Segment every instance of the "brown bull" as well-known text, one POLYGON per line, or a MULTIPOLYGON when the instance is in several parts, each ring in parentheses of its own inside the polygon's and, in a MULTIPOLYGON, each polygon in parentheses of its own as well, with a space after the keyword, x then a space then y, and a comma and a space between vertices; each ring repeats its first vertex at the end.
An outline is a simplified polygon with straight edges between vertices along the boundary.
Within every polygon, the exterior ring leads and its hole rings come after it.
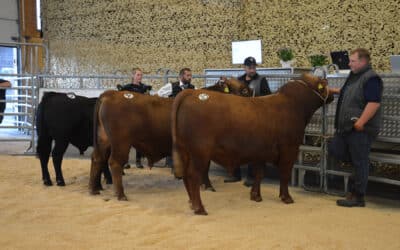
MULTIPOLYGON (((102 168, 110 167, 112 175, 112 180, 119 200, 126 200, 122 184, 122 165, 128 161, 130 148, 133 147, 144 154, 148 160, 149 166, 153 166, 154 163, 171 154, 172 150, 171 121, 171 114, 173 99, 146 95, 124 91, 106 91, 101 95, 96 104, 94 122, 94 150, 92 156, 89 187, 91 194, 98 194, 102 188, 100 181, 100 173, 102 168)), ((231 93, 246 96, 251 96, 251 90, 245 85, 234 79, 228 79, 224 78, 215 85, 207 88, 216 91, 227 93, 231 93)), ((212 188, 207 175, 205 175, 205 184, 212 188)))
POLYGON ((251 99, 201 90, 191 90, 179 95, 175 100, 172 112, 173 155, 175 163, 175 177, 182 177, 191 202, 192 208, 196 214, 207 214, 202 204, 199 190, 201 178, 205 173, 211 160, 225 167, 230 171, 240 165, 250 163, 254 165, 255 179, 250 195, 251 200, 261 201, 260 182, 263 176, 263 167, 265 162, 270 162, 278 166, 280 174, 280 198, 285 204, 293 202, 288 190, 288 183, 293 165, 298 155, 298 149, 304 135, 305 127, 316 110, 324 104, 333 100, 332 94, 328 96, 327 81, 305 74, 302 79, 290 81, 279 89, 276 94, 251 99))

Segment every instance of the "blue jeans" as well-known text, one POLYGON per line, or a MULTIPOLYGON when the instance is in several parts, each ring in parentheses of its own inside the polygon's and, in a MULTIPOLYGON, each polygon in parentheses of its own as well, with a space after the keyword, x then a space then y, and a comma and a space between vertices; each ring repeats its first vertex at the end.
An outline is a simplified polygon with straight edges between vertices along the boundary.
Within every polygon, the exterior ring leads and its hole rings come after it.
POLYGON ((367 187, 369 172, 369 156, 372 140, 371 136, 364 132, 351 131, 346 133, 340 134, 336 134, 332 142, 328 145, 328 149, 329 155, 337 158, 342 161, 351 161, 354 169, 354 183, 353 190, 349 190, 359 195, 365 195, 367 187))

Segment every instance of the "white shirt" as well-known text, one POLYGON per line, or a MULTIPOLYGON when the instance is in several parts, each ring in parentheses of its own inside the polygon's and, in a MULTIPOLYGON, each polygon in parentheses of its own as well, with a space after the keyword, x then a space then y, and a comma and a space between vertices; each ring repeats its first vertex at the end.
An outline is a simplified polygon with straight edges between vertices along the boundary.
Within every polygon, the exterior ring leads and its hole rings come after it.
MULTIPOLYGON (((161 97, 169 97, 172 93, 172 83, 168 83, 162 87, 158 90, 157 95, 161 97)), ((182 87, 184 85, 182 81, 179 81, 179 86, 182 87)))

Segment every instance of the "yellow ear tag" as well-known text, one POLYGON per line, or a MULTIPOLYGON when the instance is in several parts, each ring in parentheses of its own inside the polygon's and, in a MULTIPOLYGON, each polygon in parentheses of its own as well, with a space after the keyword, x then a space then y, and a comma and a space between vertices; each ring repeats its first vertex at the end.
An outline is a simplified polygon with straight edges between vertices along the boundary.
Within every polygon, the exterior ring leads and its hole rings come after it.
POLYGON ((321 84, 318 85, 318 90, 319 90, 323 89, 323 85, 321 84))
POLYGON ((230 92, 228 87, 225 87, 224 90, 225 93, 229 93, 230 92))

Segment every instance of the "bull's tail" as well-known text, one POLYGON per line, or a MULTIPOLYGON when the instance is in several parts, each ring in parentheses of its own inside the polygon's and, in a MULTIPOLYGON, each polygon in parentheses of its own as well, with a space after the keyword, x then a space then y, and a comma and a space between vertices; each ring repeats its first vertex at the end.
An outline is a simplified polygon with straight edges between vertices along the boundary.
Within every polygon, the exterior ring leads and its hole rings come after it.
POLYGON ((46 145, 42 145, 48 143, 47 137, 48 138, 49 136, 47 130, 45 126, 45 107, 49 105, 47 104, 52 97, 58 94, 54 92, 45 92, 43 96, 41 101, 38 106, 36 112, 36 118, 35 120, 36 130, 38 138, 36 149, 36 156, 39 157, 42 151, 46 145))
POLYGON ((179 109, 185 98, 191 94, 191 91, 182 91, 175 99, 173 104, 172 111, 172 122, 171 127, 172 131, 173 153, 172 151, 173 158, 174 170, 174 174, 176 178, 182 178, 184 175, 184 163, 182 157, 182 156, 179 152, 182 147, 182 146, 178 144, 180 143, 177 139, 177 133, 179 128, 178 125, 178 115, 179 109))
POLYGON ((99 113, 102 101, 102 96, 100 96, 97 100, 95 106, 93 116, 93 147, 96 148, 97 148, 99 144, 98 143, 98 129, 100 120, 99 119, 99 113))

